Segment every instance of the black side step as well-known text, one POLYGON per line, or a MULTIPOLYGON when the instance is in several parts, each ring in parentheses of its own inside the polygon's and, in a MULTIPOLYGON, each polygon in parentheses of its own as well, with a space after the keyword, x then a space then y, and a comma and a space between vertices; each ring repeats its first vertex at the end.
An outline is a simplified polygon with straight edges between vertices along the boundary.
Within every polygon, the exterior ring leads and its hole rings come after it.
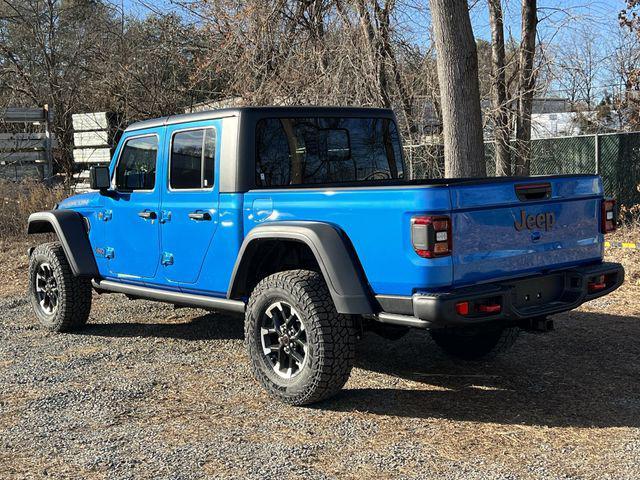
POLYGON ((245 303, 241 301, 222 298, 191 294, 126 284, 105 280, 98 281, 94 280, 92 282, 94 288, 98 290, 116 293, 122 293, 130 296, 175 304, 184 305, 193 307, 214 309, 239 313, 244 313, 245 309, 245 303))

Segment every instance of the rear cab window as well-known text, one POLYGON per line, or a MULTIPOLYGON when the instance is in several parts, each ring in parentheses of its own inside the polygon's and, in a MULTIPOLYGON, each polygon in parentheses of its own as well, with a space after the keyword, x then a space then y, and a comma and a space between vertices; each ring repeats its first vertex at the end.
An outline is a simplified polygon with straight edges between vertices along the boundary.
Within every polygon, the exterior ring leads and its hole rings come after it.
POLYGON ((256 127, 256 163, 255 182, 257 187, 309 186, 327 184, 343 184, 357 182, 383 183, 389 180, 395 180, 404 178, 403 161, 399 135, 395 122, 388 118, 348 118, 311 117, 307 118, 271 118, 258 120, 256 127))

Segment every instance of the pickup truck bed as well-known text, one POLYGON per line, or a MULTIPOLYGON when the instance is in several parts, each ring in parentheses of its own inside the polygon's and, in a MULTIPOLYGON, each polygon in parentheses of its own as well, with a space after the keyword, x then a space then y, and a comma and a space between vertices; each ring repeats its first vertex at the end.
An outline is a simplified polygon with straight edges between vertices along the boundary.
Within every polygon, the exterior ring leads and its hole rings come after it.
POLYGON ((491 179, 431 182, 424 184, 412 182, 408 185, 353 187, 339 187, 248 191, 244 199, 245 211, 253 212, 245 223, 245 232, 273 219, 274 212, 278 212, 278 219, 326 221, 342 229, 354 246, 372 290, 379 295, 410 295, 419 290, 434 290, 523 276, 553 268, 574 266, 600 260, 602 256, 603 242, 597 221, 603 190, 598 177, 590 175, 543 177, 532 179, 491 179), (452 216, 452 255, 439 258, 419 258, 411 245, 411 218, 423 212, 452 216), (516 223, 520 221, 523 210, 528 215, 553 214, 556 222, 548 227, 517 230, 516 223), (527 200, 516 197, 516 186, 547 184, 554 193, 547 198, 527 200), (330 201, 331 209, 325 208, 330 201))

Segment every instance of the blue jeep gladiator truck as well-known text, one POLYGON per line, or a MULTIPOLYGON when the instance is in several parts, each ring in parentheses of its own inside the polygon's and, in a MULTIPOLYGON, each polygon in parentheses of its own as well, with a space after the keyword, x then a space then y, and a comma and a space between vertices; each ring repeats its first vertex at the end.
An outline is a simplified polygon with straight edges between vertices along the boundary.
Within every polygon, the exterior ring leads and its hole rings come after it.
POLYGON ((69 331, 85 325, 91 309, 92 291, 124 293, 129 297, 245 314, 245 342, 255 377, 271 396, 294 405, 308 404, 331 396, 345 384, 352 368, 356 338, 363 329, 372 329, 389 337, 399 337, 409 328, 429 329, 436 344, 451 355, 469 360, 484 358, 511 345, 520 328, 545 328, 548 315, 576 308, 584 302, 612 292, 623 282, 624 272, 620 264, 603 262, 603 235, 615 228, 614 202, 604 198, 601 179, 594 175, 505 178, 408 180, 394 114, 383 109, 266 107, 233 109, 178 115, 135 123, 125 130, 109 166, 91 169, 92 192, 69 197, 50 211, 33 213, 29 218, 28 233, 54 233, 58 240, 30 249, 30 297, 39 323, 52 331, 69 331))

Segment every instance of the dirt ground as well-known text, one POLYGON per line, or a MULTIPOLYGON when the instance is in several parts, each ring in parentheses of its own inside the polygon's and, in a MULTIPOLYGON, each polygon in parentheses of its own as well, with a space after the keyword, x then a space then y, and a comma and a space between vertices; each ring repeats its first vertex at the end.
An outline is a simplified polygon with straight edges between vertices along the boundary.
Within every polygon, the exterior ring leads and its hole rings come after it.
POLYGON ((252 380, 242 342, 242 322, 239 318, 141 301, 128 301, 121 295, 95 297, 90 323, 80 334, 49 334, 36 327, 25 295, 27 270, 26 242, 5 242, 0 244, 0 478, 421 478, 463 479, 488 478, 637 479, 640 475, 640 251, 609 249, 607 259, 623 262, 628 272, 626 285, 612 295, 590 303, 576 311, 555 317, 556 331, 544 334, 523 334, 509 353, 489 363, 457 363, 442 355, 424 332, 415 331, 395 343, 367 333, 359 344, 356 368, 340 396, 309 409, 274 404, 252 380))

